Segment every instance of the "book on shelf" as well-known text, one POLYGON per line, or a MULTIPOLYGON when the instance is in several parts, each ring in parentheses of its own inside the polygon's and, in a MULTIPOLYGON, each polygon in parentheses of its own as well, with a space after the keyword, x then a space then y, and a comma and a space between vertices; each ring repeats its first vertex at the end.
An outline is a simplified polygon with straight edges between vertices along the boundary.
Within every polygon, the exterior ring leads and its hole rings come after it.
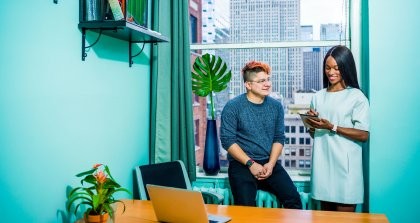
POLYGON ((120 4, 119 1, 120 0, 108 0, 109 5, 111 9, 114 19, 115 20, 122 20, 124 19, 124 15, 120 4))
POLYGON ((124 0, 126 4, 125 10, 126 12, 126 20, 146 28, 147 26, 148 9, 149 5, 149 0, 124 0))
POLYGON ((121 6, 124 18, 126 18, 126 0, 119 0, 120 6, 121 6))

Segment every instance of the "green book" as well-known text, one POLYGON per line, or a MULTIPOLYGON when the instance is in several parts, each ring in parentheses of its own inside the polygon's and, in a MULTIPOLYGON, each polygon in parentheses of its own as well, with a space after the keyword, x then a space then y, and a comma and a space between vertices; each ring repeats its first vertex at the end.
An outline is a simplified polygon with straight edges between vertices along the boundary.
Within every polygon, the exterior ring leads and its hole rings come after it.
POLYGON ((113 14, 114 20, 123 20, 124 18, 124 16, 120 5, 118 0, 108 0, 111 10, 113 14))

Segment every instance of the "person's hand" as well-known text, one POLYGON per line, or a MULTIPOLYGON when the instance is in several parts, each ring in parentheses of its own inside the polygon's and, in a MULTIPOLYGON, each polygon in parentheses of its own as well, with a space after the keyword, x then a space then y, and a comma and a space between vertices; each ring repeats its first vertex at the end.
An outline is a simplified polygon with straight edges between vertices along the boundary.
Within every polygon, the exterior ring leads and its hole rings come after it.
MULTIPOLYGON (((333 126, 328 120, 320 118, 308 118, 307 121, 310 125, 317 129, 327 129, 329 130, 333 128, 333 126)), ((307 113, 308 115, 317 116, 320 114, 311 108, 307 113)), ((309 131, 312 135, 315 129, 310 128, 309 131)))
POLYGON ((328 120, 320 118, 318 119, 309 118, 311 119, 307 119, 307 122, 312 126, 317 129, 326 129, 330 130, 334 127, 333 126, 328 120))
POLYGON ((252 175, 257 179, 265 172, 263 171, 265 171, 263 166, 256 162, 254 162, 252 166, 251 164, 251 168, 250 166, 249 169, 252 175))
POLYGON ((263 170, 262 174, 259 175, 257 179, 259 180, 263 180, 266 179, 271 176, 273 171, 274 165, 270 163, 266 163, 265 165, 264 163, 263 170))
POLYGON ((313 109, 310 109, 306 114, 313 116, 317 116, 320 114, 313 109))

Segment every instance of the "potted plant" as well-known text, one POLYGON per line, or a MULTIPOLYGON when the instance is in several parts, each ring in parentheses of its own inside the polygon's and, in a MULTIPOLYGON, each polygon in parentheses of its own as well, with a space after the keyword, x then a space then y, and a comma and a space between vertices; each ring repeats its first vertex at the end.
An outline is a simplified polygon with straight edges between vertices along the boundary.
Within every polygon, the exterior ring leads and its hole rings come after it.
POLYGON ((87 205, 88 208, 84 215, 85 221, 88 222, 107 222, 108 215, 112 218, 114 215, 114 210, 111 205, 118 202, 123 203, 123 213, 125 210, 125 204, 121 201, 113 197, 116 192, 126 192, 131 195, 131 192, 119 185, 112 176, 107 165, 99 164, 95 164, 92 169, 80 173, 75 176, 84 178, 81 181, 82 186, 72 189, 68 195, 67 209, 69 212, 76 201, 79 201, 75 207, 74 212, 75 216, 80 205, 87 205))
POLYGON ((228 84, 231 79, 231 70, 227 68, 227 64, 220 57, 213 55, 207 53, 195 59, 193 66, 192 77, 192 89, 195 94, 202 97, 206 97, 209 96, 210 102, 210 113, 211 119, 207 120, 206 138, 205 145, 203 163, 203 170, 208 175, 217 175, 220 169, 219 152, 220 151, 218 142, 216 122, 215 117, 214 94, 215 92, 219 92, 227 88, 228 84))

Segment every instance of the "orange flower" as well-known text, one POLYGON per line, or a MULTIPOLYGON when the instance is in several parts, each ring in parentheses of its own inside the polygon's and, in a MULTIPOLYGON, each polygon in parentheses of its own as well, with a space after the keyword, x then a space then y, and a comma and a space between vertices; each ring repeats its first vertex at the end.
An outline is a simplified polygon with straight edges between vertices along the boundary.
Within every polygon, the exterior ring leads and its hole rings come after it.
POLYGON ((101 164, 95 164, 93 167, 93 169, 97 169, 99 167, 103 165, 101 164))
POLYGON ((98 171, 94 176, 96 179, 98 183, 103 184, 106 180, 107 178, 106 173, 105 175, 103 171, 98 171))

